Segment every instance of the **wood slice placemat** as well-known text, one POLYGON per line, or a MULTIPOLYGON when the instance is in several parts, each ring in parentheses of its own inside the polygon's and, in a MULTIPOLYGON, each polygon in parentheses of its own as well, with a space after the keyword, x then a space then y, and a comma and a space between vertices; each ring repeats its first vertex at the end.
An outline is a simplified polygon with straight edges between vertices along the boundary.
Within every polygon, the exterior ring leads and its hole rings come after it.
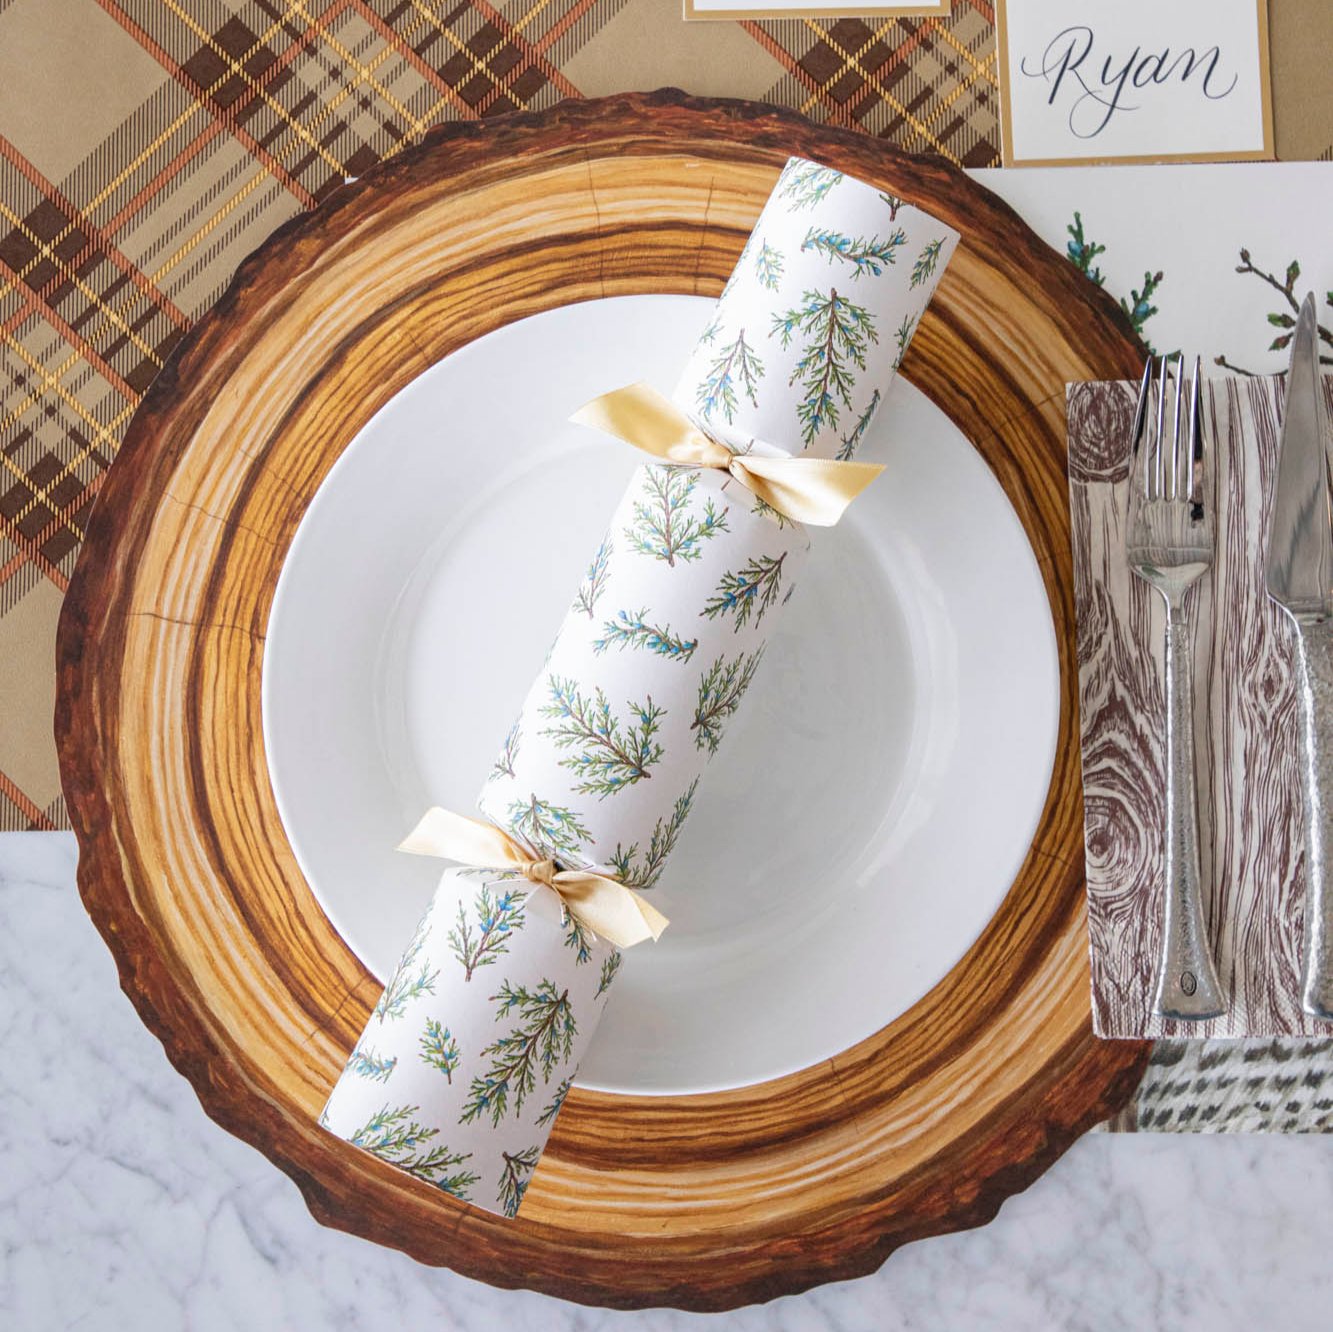
POLYGON ((1149 1047, 1097 1042, 1091 1034, 1078 775, 1073 607, 1064 439, 1064 383, 1133 375, 1142 351, 1117 308, 998 201, 939 159, 905 157, 866 138, 755 104, 696 101, 669 91, 442 129, 275 234, 247 263, 218 307, 190 334, 147 396, 102 493, 60 622, 57 735, 85 903, 118 960, 124 987, 215 1120, 267 1154, 297 1182, 316 1218, 484 1280, 606 1305, 721 1309, 871 1270, 904 1241, 980 1223, 1132 1093, 1149 1047), (1060 658, 1060 728, 1051 784, 1031 849, 1005 902, 965 958, 909 1013, 828 1062, 767 1084, 683 1099, 572 1092, 516 1221, 476 1211, 318 1130, 315 1118, 380 988, 319 911, 285 840, 265 770, 259 707, 263 636, 281 563, 308 501, 359 427, 411 378, 464 343, 526 315, 581 299, 650 292, 717 295, 787 155, 813 156, 921 204, 964 237, 902 370, 965 432, 994 471, 1026 529, 1048 591, 1060 658))

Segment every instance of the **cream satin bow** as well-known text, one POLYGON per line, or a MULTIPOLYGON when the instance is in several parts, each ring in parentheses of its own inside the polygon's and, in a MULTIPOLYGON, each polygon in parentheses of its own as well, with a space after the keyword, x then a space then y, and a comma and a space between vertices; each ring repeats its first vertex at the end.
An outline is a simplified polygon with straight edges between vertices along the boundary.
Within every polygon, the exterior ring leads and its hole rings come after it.
POLYGON ((638 893, 613 878, 586 871, 556 869, 553 859, 534 860, 525 847, 496 826, 433 806, 399 847, 400 851, 443 858, 472 867, 516 871, 531 882, 548 886, 558 894, 569 913, 599 936, 618 947, 628 947, 650 938, 657 940, 668 925, 668 920, 638 893))
POLYGON ((599 428, 666 462, 724 470, 783 516, 805 524, 827 526, 835 524, 852 500, 884 469, 882 465, 848 461, 735 454, 724 445, 707 437, 680 409, 647 384, 639 383, 601 395, 584 406, 571 417, 574 422, 599 428))

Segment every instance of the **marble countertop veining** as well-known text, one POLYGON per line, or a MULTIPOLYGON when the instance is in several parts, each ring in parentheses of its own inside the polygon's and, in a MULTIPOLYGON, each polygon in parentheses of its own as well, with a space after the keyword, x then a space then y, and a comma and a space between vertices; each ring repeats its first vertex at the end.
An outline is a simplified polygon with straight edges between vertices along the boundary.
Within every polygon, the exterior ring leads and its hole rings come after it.
POLYGON ((17 1331, 281 1332, 285 1329, 437 1329, 584 1332, 627 1328, 672 1331, 704 1325, 783 1332, 857 1332, 861 1329, 1022 1329, 1026 1332, 1207 1327, 1210 1332, 1280 1326, 1287 1332, 1328 1327, 1333 1289, 1333 1137, 1099 1136, 1085 1139, 985 1229, 919 1243, 895 1254, 876 1275, 716 1318, 656 1310, 632 1315, 585 1309, 527 1293, 500 1292, 315 1224, 286 1176, 211 1122, 118 989, 113 962, 80 905, 74 883, 76 848, 69 834, 0 834, 0 967, 0 1327, 17 1331))

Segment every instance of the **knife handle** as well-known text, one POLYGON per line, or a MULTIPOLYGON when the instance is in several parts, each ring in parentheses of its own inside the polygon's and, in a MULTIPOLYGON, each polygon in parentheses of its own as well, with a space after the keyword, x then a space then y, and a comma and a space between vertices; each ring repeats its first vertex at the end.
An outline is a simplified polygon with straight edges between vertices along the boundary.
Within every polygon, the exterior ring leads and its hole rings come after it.
POLYGON ((1333 1016, 1333 889, 1330 885, 1329 851, 1333 846, 1333 812, 1327 799, 1333 788, 1333 738, 1328 729, 1333 716, 1333 623, 1298 623, 1298 686, 1304 746, 1302 769, 1306 839, 1306 891, 1303 940, 1302 1007, 1307 1014, 1328 1018, 1333 1016))
POLYGON ((1163 1017, 1196 1021, 1221 1015, 1225 1008, 1208 937, 1202 902, 1192 718, 1193 670, 1191 639, 1180 596, 1168 596, 1165 652, 1166 736, 1166 780, 1165 909, 1162 949, 1153 1011, 1163 1017))

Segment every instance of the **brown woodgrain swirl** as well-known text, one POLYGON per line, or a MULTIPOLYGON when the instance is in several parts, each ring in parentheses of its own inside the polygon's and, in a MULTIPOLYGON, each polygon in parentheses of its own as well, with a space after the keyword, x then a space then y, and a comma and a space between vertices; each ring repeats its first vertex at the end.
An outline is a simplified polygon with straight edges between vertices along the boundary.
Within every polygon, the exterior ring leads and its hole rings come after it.
POLYGON ((240 270, 225 298, 189 335, 143 402, 95 512, 60 626, 58 739, 85 903, 120 964, 122 984, 213 1117, 289 1173, 319 1220, 492 1282, 608 1305, 721 1309, 871 1270, 904 1241, 980 1223, 1132 1092, 1148 1049, 1091 1037, 1076 734, 1074 636, 1064 436, 1065 382, 1134 376, 1142 352, 1113 303, 1034 237, 1008 208, 940 160, 903 156, 872 140, 759 105, 698 101, 670 92, 562 105, 549 113, 446 126, 278 231, 240 270), (569 1099, 517 1222, 478 1213, 318 1130, 314 1118, 376 996, 377 984, 331 928, 298 871, 279 822, 265 769, 259 712, 263 635, 281 563, 303 512, 331 465, 371 414, 427 366, 502 324, 572 301, 643 292, 718 293, 787 154, 811 155, 920 203, 965 237, 903 369, 973 440, 1012 500, 1041 566, 1059 639, 1061 707, 1056 765, 1038 831, 1012 891, 967 956, 911 1012, 827 1063, 758 1087, 685 1098, 626 1098, 576 1091, 569 1099))

